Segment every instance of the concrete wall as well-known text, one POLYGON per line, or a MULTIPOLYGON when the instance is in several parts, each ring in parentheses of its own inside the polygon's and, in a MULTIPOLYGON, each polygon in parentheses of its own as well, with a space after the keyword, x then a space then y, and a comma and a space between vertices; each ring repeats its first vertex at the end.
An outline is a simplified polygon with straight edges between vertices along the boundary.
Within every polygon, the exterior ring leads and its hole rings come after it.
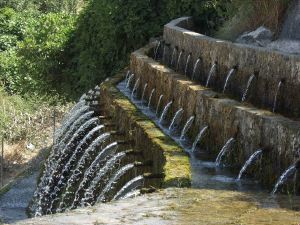
MULTIPOLYGON (((190 52, 192 55, 192 60, 193 64, 200 57, 202 61, 200 68, 200 74, 197 79, 203 84, 207 77, 211 66, 216 60, 218 64, 217 76, 212 81, 212 85, 214 90, 218 91, 222 90, 228 72, 233 66, 238 66, 238 72, 233 76, 227 91, 232 97, 240 100, 249 78, 255 71, 258 75, 258 79, 255 80, 249 101, 258 107, 268 109, 272 108, 277 87, 280 80, 286 81, 279 94, 278 107, 277 112, 292 118, 299 118, 300 114, 300 97, 299 93, 300 87, 300 57, 295 55, 290 55, 274 51, 270 51, 263 48, 233 43, 208 37, 184 28, 192 29, 193 23, 190 18, 185 17, 173 21, 164 26, 164 40, 171 45, 171 49, 176 46, 180 49, 185 50, 184 59, 190 52)), ((192 71, 192 62, 188 71, 192 71)))

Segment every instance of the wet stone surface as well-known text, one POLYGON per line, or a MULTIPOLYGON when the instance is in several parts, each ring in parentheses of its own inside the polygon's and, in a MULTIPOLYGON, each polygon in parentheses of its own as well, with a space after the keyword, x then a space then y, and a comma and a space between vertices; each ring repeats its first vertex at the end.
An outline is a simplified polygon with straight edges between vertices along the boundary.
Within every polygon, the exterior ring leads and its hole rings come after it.
MULTIPOLYGON (((294 211, 288 208, 292 206, 298 208, 291 202, 280 200, 280 196, 276 199, 265 194, 255 193, 247 193, 228 191, 201 189, 179 189, 173 188, 163 190, 159 192, 134 198, 106 204, 100 204, 90 208, 83 208, 63 214, 59 214, 22 221, 16 224, 37 224, 41 225, 54 224, 153 224, 201 224, 205 225, 212 224, 239 224, 272 225, 293 224, 297 225, 300 221, 300 212, 294 211)), ((299 198, 296 202, 300 203, 299 198)))

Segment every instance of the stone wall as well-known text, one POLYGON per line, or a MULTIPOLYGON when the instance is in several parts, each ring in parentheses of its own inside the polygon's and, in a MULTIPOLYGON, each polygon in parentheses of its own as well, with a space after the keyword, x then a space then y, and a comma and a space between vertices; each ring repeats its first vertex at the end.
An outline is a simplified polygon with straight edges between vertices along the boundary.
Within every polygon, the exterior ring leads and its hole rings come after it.
MULTIPOLYGON (((208 153, 212 153, 215 157, 229 138, 235 137, 237 142, 234 149, 229 157, 231 164, 241 169, 241 167, 251 154, 255 152, 258 148, 269 149, 263 155, 262 160, 254 168, 251 172, 253 176, 260 180, 265 186, 272 187, 281 173, 293 163, 296 157, 299 157, 297 152, 300 147, 300 123, 275 114, 265 110, 261 110, 228 98, 200 85, 196 82, 190 81, 186 76, 179 74, 155 61, 147 55, 154 46, 154 43, 133 53, 131 57, 131 70, 141 82, 140 88, 147 82, 149 92, 152 88, 156 88, 155 100, 152 105, 156 105, 160 95, 164 94, 163 105, 172 100, 173 102, 169 117, 169 121, 176 111, 180 108, 184 108, 183 123, 191 116, 196 116, 189 136, 192 141, 198 133, 199 129, 207 125, 209 126, 209 134, 202 149, 207 149, 208 153)), ((138 90, 139 94, 142 90, 138 90)))
POLYGON ((188 155, 180 147, 160 130, 156 126, 154 123, 145 116, 116 88, 116 84, 125 78, 121 75, 117 75, 117 76, 108 81, 104 82, 101 86, 101 102, 103 104, 105 114, 112 117, 116 124, 117 130, 125 135, 127 140, 131 141, 135 151, 142 151, 142 161, 153 160, 153 166, 148 170, 143 171, 155 174, 164 174, 164 179, 152 179, 146 182, 146 186, 164 187, 175 186, 179 187, 184 186, 190 186, 191 180, 191 174, 188 155))
POLYGON ((218 63, 217 75, 213 80, 212 85, 215 91, 221 91, 223 87, 226 77, 230 69, 237 65, 238 68, 237 73, 232 77, 227 93, 237 100, 240 100, 249 78, 253 73, 257 73, 257 78, 254 83, 248 100, 254 105, 258 107, 270 110, 273 106, 275 94, 280 81, 285 81, 279 93, 277 112, 292 118, 299 118, 300 114, 300 97, 299 93, 300 87, 300 56, 286 54, 257 47, 229 42, 212 38, 206 36, 192 31, 193 21, 186 17, 175 20, 164 26, 164 37, 165 42, 171 45, 171 49, 176 46, 184 51, 184 58, 183 62, 185 62, 187 55, 191 53, 193 59, 190 68, 199 57, 201 60, 200 73, 197 79, 203 84, 206 80, 210 69, 214 61, 218 63), (184 29, 187 28, 192 30, 184 29))

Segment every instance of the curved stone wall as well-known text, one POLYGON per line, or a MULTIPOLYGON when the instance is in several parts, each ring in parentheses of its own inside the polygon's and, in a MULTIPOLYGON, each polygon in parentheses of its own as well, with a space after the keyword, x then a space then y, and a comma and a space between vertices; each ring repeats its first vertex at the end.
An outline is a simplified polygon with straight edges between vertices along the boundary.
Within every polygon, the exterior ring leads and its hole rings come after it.
POLYGON ((275 95, 280 81, 284 82, 279 93, 276 112, 277 112, 292 118, 299 118, 300 114, 300 97, 299 93, 300 87, 300 56, 290 55, 284 53, 273 51, 263 48, 229 42, 212 38, 192 31, 193 27, 193 22, 188 16, 171 21, 164 28, 163 40, 172 48, 177 46, 179 50, 184 50, 182 62, 185 62, 188 54, 191 54, 191 63, 188 69, 190 72, 195 62, 198 58, 202 59, 199 68, 200 72, 198 75, 197 80, 204 84, 206 80, 211 67, 214 62, 217 62, 217 75, 213 80, 211 85, 215 91, 221 91, 230 68, 237 67, 237 73, 232 76, 226 93, 238 100, 240 100, 249 78, 254 72, 257 78, 253 84, 253 87, 250 95, 248 101, 255 105, 255 106, 271 110, 273 106, 275 95))

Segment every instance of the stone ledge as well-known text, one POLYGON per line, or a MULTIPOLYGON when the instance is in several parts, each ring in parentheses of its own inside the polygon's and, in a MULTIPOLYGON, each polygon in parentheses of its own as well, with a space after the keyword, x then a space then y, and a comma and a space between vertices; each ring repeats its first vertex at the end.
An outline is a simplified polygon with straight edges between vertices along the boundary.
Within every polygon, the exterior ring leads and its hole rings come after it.
POLYGON ((138 151, 142 151, 144 158, 148 160, 151 159, 154 163, 152 171, 154 173, 164 173, 164 179, 151 184, 157 187, 168 187, 172 186, 183 187, 188 187, 191 183, 191 173, 188 155, 172 140, 167 136, 150 120, 144 115, 116 88, 116 84, 125 78, 120 74, 101 84, 101 92, 105 106, 105 111, 114 118, 117 124, 118 130, 125 133, 128 139, 133 141, 135 144, 135 149, 138 151))
POLYGON ((131 69, 140 79, 142 85, 148 82, 148 90, 156 88, 157 93, 154 99, 157 104, 159 94, 164 94, 164 104, 169 101, 174 100, 171 109, 173 115, 180 107, 185 110, 183 117, 184 123, 190 116, 195 115, 195 120, 189 135, 192 140, 195 137, 200 128, 206 125, 210 126, 210 137, 205 143, 204 149, 208 149, 216 155, 229 138, 235 136, 237 140, 236 148, 229 157, 230 162, 237 167, 241 167, 248 157, 259 148, 267 148, 272 149, 254 169, 250 172, 264 184, 269 187, 273 186, 275 182, 282 172, 292 164, 300 147, 300 123, 267 111, 258 109, 248 104, 242 104, 234 100, 229 99, 222 95, 195 83, 189 80, 184 76, 177 73, 170 69, 163 66, 149 57, 144 56, 154 44, 152 44, 133 53, 131 57, 131 69))

